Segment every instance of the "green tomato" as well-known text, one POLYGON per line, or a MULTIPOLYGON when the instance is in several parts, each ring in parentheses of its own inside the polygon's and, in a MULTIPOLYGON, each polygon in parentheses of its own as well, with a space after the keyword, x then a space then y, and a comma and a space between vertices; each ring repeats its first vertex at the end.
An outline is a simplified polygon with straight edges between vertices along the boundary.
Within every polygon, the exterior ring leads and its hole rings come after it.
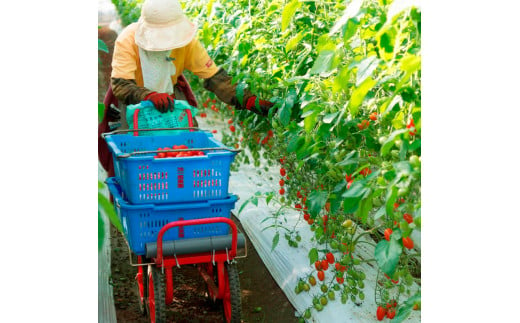
POLYGON ((333 292, 332 290, 328 292, 328 298, 331 300, 335 300, 335 295, 334 290, 333 292))
POLYGON ((407 187, 402 187, 398 189, 398 196, 401 197, 407 196, 409 193, 409 188, 407 187))
POLYGON ((325 293, 326 292, 328 291, 328 287, 324 284, 322 284, 320 288, 321 288, 321 291, 325 293))
POLYGON ((322 311, 323 310, 323 306, 319 303, 318 304, 314 304, 314 308, 318 311, 322 311))
POLYGON ((310 287, 306 282, 303 286, 303 290, 305 291, 309 291, 310 289, 310 287))
POLYGON ((348 299, 347 295, 346 294, 342 294, 341 297, 341 302, 342 304, 346 304, 346 303, 348 299))
POLYGON ((360 300, 364 300, 365 298, 365 297, 364 293, 360 291, 358 296, 360 300))
POLYGON ((348 219, 346 220, 342 223, 342 226, 345 228, 350 228, 354 225, 353 224, 352 220, 348 219))
POLYGON ((328 303, 328 301, 327 297, 323 296, 321 297, 320 298, 320 304, 324 306, 328 303))
POLYGON ((421 163, 420 158, 416 155, 412 155, 411 157, 410 155, 409 161, 411 165, 415 167, 419 167, 421 163))
POLYGON ((306 319, 310 319, 311 317, 311 313, 310 309, 306 309, 304 313, 304 318, 306 319))

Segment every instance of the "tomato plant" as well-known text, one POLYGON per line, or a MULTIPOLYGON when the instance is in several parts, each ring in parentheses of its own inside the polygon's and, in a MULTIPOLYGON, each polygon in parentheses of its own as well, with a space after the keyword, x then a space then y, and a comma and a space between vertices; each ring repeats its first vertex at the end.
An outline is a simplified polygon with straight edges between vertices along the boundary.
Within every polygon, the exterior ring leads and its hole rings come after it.
MULTIPOLYGON (((421 223, 421 11, 415 7, 399 7, 391 0, 364 0, 317 2, 312 1, 198 0, 184 4, 188 17, 205 17, 198 36, 216 63, 229 71, 237 85, 237 98, 242 101, 245 87, 261 98, 270 100, 275 104, 266 119, 248 111, 236 110, 215 101, 215 96, 202 91, 200 80, 189 78, 196 93, 204 93, 200 101, 211 107, 212 113, 224 121, 232 119, 233 128, 223 134, 223 141, 230 146, 239 145, 252 153, 237 156, 233 167, 238 168, 241 163, 252 163, 261 174, 264 166, 279 166, 278 191, 252 196, 252 202, 262 198, 279 203, 281 209, 290 209, 298 212, 314 234, 315 247, 309 252, 309 268, 321 282, 338 284, 339 290, 328 290, 341 296, 342 303, 348 300, 363 302, 366 274, 360 269, 361 260, 356 249, 361 237, 370 235, 375 242, 374 257, 373 261, 379 272, 376 287, 376 304, 385 304, 395 298, 400 306, 393 312, 394 320, 403 319, 409 314, 407 300, 420 301, 420 292, 415 293, 414 282, 420 282, 420 249, 410 247, 420 233, 421 223)), ((277 231, 273 240, 273 248, 278 244, 281 231, 291 247, 299 246, 298 233, 292 228, 286 228, 280 221, 271 226, 277 231)), ((312 308, 320 312, 327 303, 319 298, 312 308)), ((209 109, 202 108, 200 113, 210 113, 209 109)))

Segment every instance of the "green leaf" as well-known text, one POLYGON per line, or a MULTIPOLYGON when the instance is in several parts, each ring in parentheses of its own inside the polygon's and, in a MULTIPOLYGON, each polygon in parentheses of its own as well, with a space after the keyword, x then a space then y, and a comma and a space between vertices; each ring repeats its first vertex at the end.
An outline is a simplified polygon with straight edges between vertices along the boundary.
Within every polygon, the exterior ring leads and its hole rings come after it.
POLYGON ((419 291, 409 298, 400 306, 399 305, 399 309, 396 314, 396 315, 392 321, 394 323, 398 323, 402 322, 407 318, 408 318, 412 311, 415 303, 421 300, 421 292, 419 291))
POLYGON ((356 116, 359 111, 359 107, 367 94, 377 82, 371 78, 369 76, 360 86, 355 88, 352 93, 349 103, 348 109, 352 116, 356 116))
POLYGON ((106 53, 109 53, 109 51, 107 46, 103 40, 99 39, 98 40, 98 50, 100 50, 106 53))
POLYGON ((104 114, 105 107, 104 103, 100 102, 98 102, 98 122, 101 122, 103 118, 104 114))
POLYGON ((296 136, 292 138, 287 147, 287 152, 291 153, 296 151, 300 148, 305 144, 305 137, 303 136, 296 136))
POLYGON ((320 211, 322 210, 326 203, 328 198, 328 193, 327 191, 323 191, 313 190, 309 195, 306 202, 307 206, 308 206, 309 212, 313 217, 319 214, 320 211))
POLYGON ((258 206, 258 198, 255 196, 251 198, 251 202, 256 206, 258 206))
POLYGON ((240 106, 243 106, 244 104, 243 99, 244 101, 244 89, 246 86, 246 84, 245 83, 241 83, 237 85, 236 90, 236 96, 239 102, 240 106))
POLYGON ((356 81, 356 86, 359 86, 366 78, 371 76, 374 70, 378 67, 380 60, 375 56, 371 56, 364 59, 359 63, 357 72, 356 81))
POLYGON ((416 150, 417 149, 421 147, 421 139, 417 139, 411 143, 409 147, 409 151, 411 152, 416 150))
POLYGON ((412 55, 410 54, 406 54, 401 60, 401 67, 400 65, 401 70, 406 72, 409 73, 413 73, 421 67, 421 56, 412 55))
POLYGON ((324 50, 319 53, 319 54, 315 61, 313 66, 310 71, 310 74, 317 74, 325 72, 329 72, 332 68, 332 63, 334 58, 335 52, 334 50, 324 50))
POLYGON ((396 202, 398 189, 396 186, 392 186, 388 188, 386 198, 386 202, 385 206, 386 208, 386 212, 388 216, 393 217, 394 211, 394 203, 396 202))
POLYGON ((297 9, 301 7, 302 3, 297 0, 293 0, 285 6, 282 12, 282 16, 281 31, 283 32, 289 25, 289 24, 297 9))
POLYGON ((313 111, 313 112, 305 117, 304 122, 304 128, 307 133, 311 133, 315 126, 317 121, 318 112, 317 111, 313 111))
POLYGON ((365 223, 366 225, 369 212, 372 208, 373 207, 372 202, 372 196, 370 193, 370 195, 362 200, 358 209, 356 212, 356 214, 361 220, 364 225, 365 223))
POLYGON ((273 238, 272 242, 272 246, 271 251, 273 251, 277 245, 279 241, 279 232, 276 232, 275 236, 273 238))
POLYGON ((239 209, 238 214, 240 214, 248 203, 252 200, 250 199, 247 200, 243 203, 239 209))
POLYGON ((271 201, 274 196, 274 194, 270 193, 266 196, 266 204, 268 205, 270 201, 271 201))
POLYGON ((385 206, 381 206, 376 212, 374 215, 374 220, 377 220, 378 219, 386 213, 386 209, 385 206))
POLYGON ((354 18, 350 18, 345 25, 343 30, 344 34, 343 35, 343 41, 347 44, 352 36, 354 36, 357 31, 359 26, 359 22, 355 19, 354 18))
POLYGON ((323 118, 323 122, 327 124, 331 123, 337 116, 339 114, 339 110, 338 112, 331 113, 324 116, 323 118))
POLYGON ((112 224, 121 232, 123 232, 123 230, 119 219, 114 209, 114 207, 110 201, 102 193, 98 192, 98 211, 104 212, 104 213, 112 224))
POLYGON ((105 234, 105 225, 103 219, 99 210, 98 211, 98 252, 101 251, 101 250, 103 246, 105 234))
POLYGON ((383 156, 387 155, 391 148, 393 147, 395 138, 409 130, 405 129, 400 129, 393 132, 392 133, 383 144, 381 147, 381 155, 383 156))
POLYGON ((312 265, 313 264, 317 261, 319 257, 317 248, 312 248, 309 252, 308 256, 310 260, 310 264, 312 265))
POLYGON ((391 237, 390 241, 382 240, 376 245, 375 252, 375 258, 380 270, 389 276, 393 275, 399 262, 399 258, 402 252, 402 245, 396 240, 391 237))
POLYGON ((304 35, 303 31, 300 31, 300 32, 289 40, 286 45, 285 50, 287 52, 288 52, 295 48, 300 42, 303 39, 304 35))

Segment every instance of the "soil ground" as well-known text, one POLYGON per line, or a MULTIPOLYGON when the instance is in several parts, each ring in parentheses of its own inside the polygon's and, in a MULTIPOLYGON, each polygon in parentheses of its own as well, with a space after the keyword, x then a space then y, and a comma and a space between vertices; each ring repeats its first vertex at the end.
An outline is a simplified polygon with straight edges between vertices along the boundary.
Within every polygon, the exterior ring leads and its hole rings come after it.
MULTIPOLYGON (((298 322, 294 315, 295 310, 275 281, 263 263, 247 236, 248 257, 237 260, 238 264, 242 304, 242 322, 270 322, 282 323, 298 322)), ((174 294, 173 303, 167 307, 167 321, 178 323, 190 322, 211 323, 223 321, 222 310, 214 306, 207 298, 205 284, 196 267, 183 265, 181 269, 175 268, 173 272, 174 294)), ((119 322, 129 322, 142 323, 149 322, 148 318, 141 315, 139 309, 137 291, 135 285, 135 276, 138 268, 130 265, 128 248, 122 235, 112 226, 111 231, 111 265, 112 281, 117 320, 119 322)), ((236 218, 232 217, 242 232, 244 232, 236 218)))

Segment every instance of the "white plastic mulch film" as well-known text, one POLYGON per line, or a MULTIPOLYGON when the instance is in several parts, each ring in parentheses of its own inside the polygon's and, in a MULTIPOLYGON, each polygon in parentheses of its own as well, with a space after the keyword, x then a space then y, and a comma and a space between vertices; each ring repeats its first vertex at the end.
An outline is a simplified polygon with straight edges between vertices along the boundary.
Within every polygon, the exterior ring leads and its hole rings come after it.
MULTIPOLYGON (((272 220, 263 221, 278 211, 278 205, 272 201, 267 205, 263 199, 259 199, 258 206, 249 203, 238 213, 244 203, 257 192, 277 192, 279 188, 279 167, 273 166, 266 172, 258 173, 259 169, 263 169, 265 164, 263 162, 260 168, 256 168, 250 164, 242 164, 237 172, 232 172, 230 178, 229 191, 240 196, 233 212, 239 219, 247 235, 274 279, 297 311, 296 315, 300 316, 312 303, 312 298, 320 290, 315 286, 308 292, 295 293, 294 289, 299 278, 303 278, 313 271, 314 266, 310 265, 308 256, 309 250, 316 246, 310 242, 314 234, 307 223, 303 221, 296 225, 297 221, 301 214, 290 209, 279 218, 285 218, 284 225, 288 228, 296 227, 302 239, 297 248, 291 247, 283 237, 284 232, 280 231, 280 237, 278 245, 271 251, 272 243, 276 230, 272 228, 262 230, 268 226, 273 224, 272 220)), ((364 293, 366 299, 358 306, 349 299, 346 304, 341 304, 338 293, 335 301, 329 301, 321 312, 312 309, 312 318, 307 322, 321 322, 325 323, 338 322, 377 322, 376 314, 375 291, 377 272, 375 265, 370 262, 356 266, 366 274, 364 293)), ((222 131, 228 131, 226 123, 215 120, 210 120, 199 118, 198 122, 201 129, 211 130, 216 129, 215 137, 220 140, 222 131)), ((374 259, 374 248, 367 243, 357 243, 355 255, 363 259, 374 259)), ((420 311, 413 311, 404 322, 420 322, 420 311)), ((360 241, 366 241, 376 244, 369 236, 367 240, 361 237, 360 241)), ((340 252, 334 252, 335 258, 340 258, 340 252)), ((241 154, 248 153, 244 150, 241 154)))

